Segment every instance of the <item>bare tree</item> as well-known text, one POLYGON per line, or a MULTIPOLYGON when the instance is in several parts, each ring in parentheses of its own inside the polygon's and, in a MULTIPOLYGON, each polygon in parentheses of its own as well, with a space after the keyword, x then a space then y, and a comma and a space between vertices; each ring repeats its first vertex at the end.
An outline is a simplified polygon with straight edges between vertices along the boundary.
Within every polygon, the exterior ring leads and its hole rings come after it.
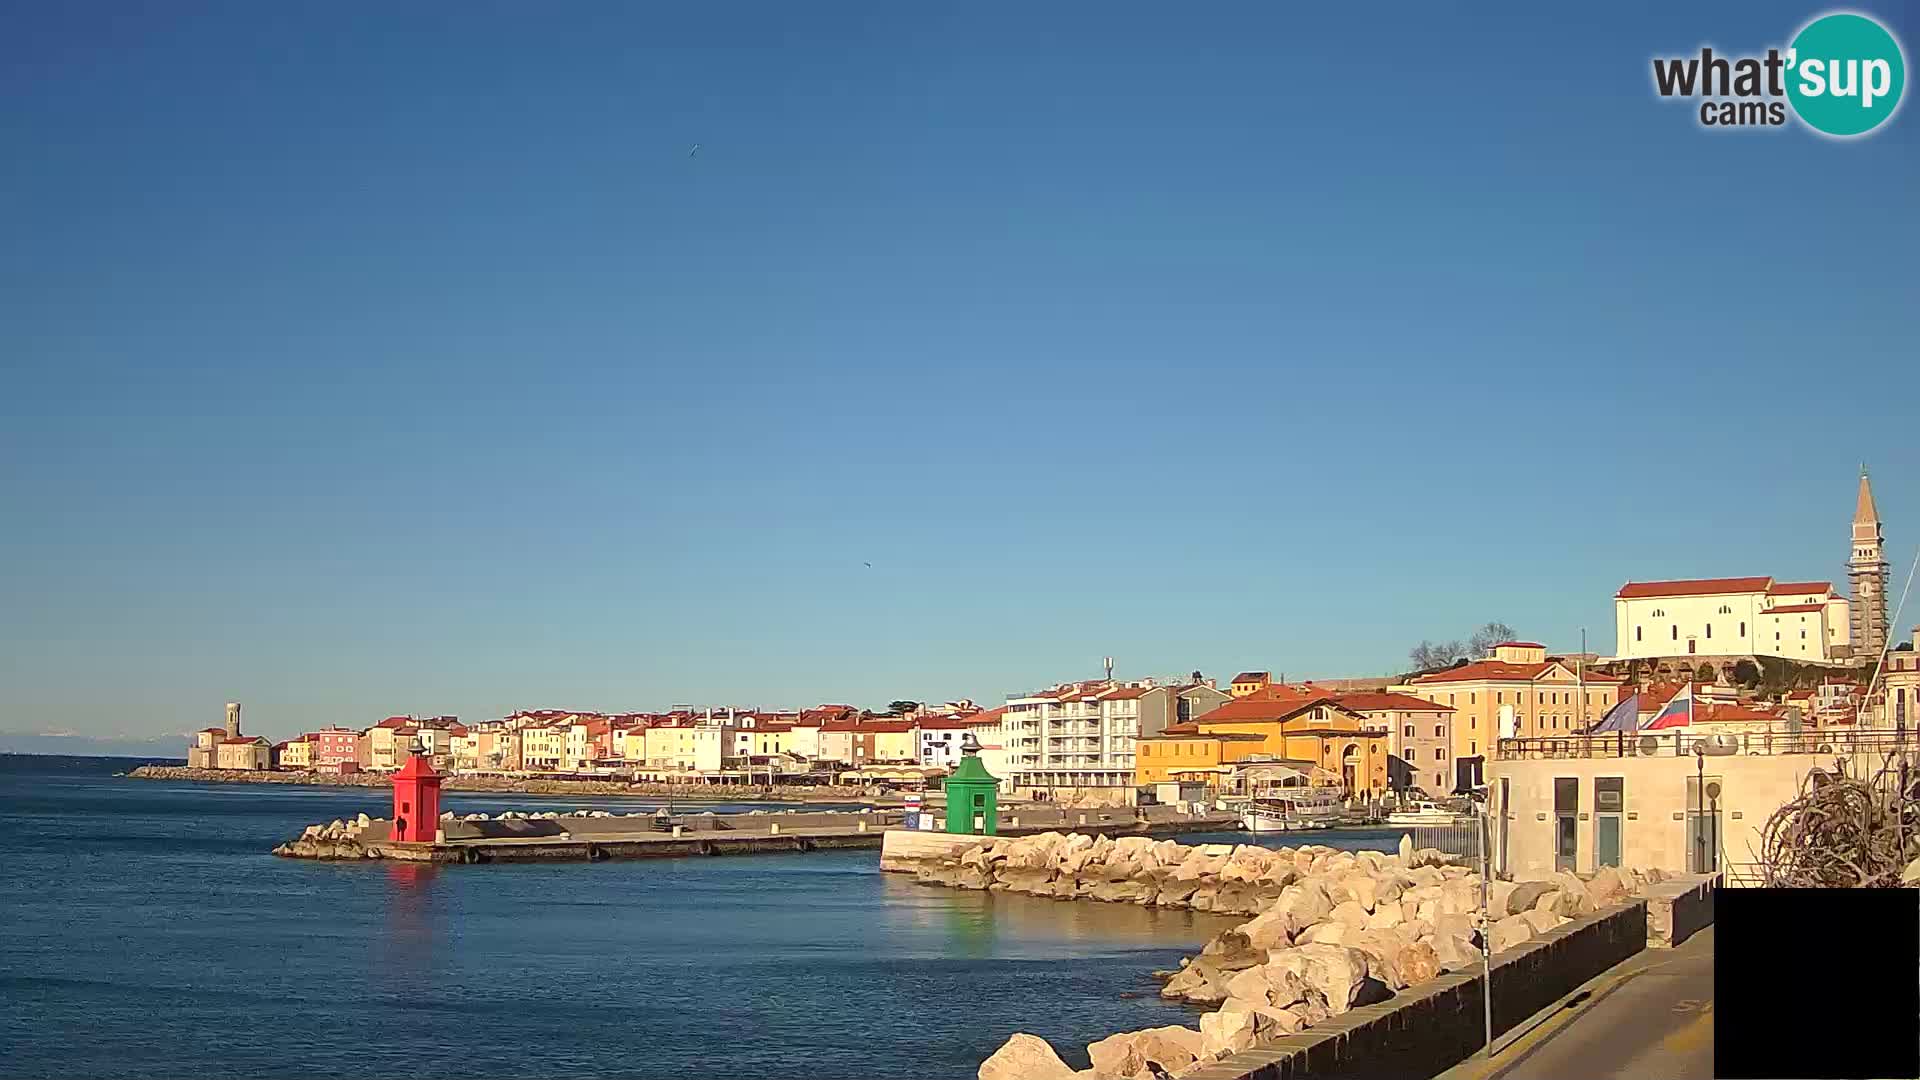
POLYGON ((1514 640, 1515 632, 1509 625, 1495 621, 1486 624, 1471 634, 1467 644, 1469 658, 1483 657, 1496 645, 1514 640))
POLYGON ((1464 648, 1459 641, 1437 642, 1423 640, 1410 651, 1409 657, 1416 671, 1429 671, 1448 667, 1465 655, 1464 648))

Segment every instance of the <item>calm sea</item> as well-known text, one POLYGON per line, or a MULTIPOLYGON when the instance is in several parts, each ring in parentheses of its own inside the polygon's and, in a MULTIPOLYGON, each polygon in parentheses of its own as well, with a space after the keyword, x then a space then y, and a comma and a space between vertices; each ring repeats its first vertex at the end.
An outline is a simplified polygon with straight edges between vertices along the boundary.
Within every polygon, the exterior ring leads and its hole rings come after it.
MULTIPOLYGON (((266 853, 306 824, 382 810, 384 791, 117 779, 133 760, 0 756, 0 1075, 65 1077, 290 1076, 373 1078, 405 1073, 454 1077, 574 1076, 961 1080, 1015 1030, 1043 1035, 1083 1068, 1085 1044, 1115 1031, 1194 1020, 1183 1008, 1160 1003, 1150 976, 1234 920, 1187 913, 926 888, 878 871, 876 851, 534 866, 424 867, 283 860, 266 853)), ((518 808, 650 808, 658 801, 454 793, 445 802, 456 812, 518 808)))

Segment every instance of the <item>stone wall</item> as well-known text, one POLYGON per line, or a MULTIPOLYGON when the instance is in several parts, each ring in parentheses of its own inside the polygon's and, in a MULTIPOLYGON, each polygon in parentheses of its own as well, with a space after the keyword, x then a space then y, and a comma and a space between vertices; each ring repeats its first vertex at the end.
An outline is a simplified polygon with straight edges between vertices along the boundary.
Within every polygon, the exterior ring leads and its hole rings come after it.
POLYGON ((1679 945, 1696 932, 1713 923, 1715 893, 1720 883, 1720 875, 1697 874, 1682 876, 1649 888, 1647 894, 1649 935, 1648 944, 1649 948, 1671 948, 1679 945))
MULTIPOLYGON (((1166 980, 1162 998, 1218 1007, 1193 1029, 1175 1025, 1112 1035, 1087 1047, 1093 1070, 1076 1074, 1042 1039, 1018 1034, 980 1066, 979 1080, 1137 1080, 1149 1074, 1184 1077, 1239 1052, 1277 1047, 1305 1031, 1321 1032, 1354 1009, 1379 1003, 1418 1001, 1447 973, 1471 974, 1480 968, 1482 939, 1515 969, 1496 978, 1495 1001, 1523 1016, 1538 1008, 1542 963, 1570 968, 1620 955, 1619 935, 1633 931, 1632 951, 1646 946, 1645 904, 1632 901, 1633 915, 1563 944, 1562 928, 1613 907, 1661 880, 1658 874, 1607 869, 1586 878, 1559 872, 1534 881, 1488 881, 1437 850, 1415 850, 1407 837, 1395 853, 1341 851, 1316 845, 1277 849, 1219 844, 1189 847, 1171 841, 1045 834, 1035 837, 984 839, 965 847, 949 844, 923 854, 917 873, 920 883, 1073 900, 1086 899, 1254 916, 1217 935, 1176 970, 1154 973, 1166 980), (1545 954, 1528 948, 1535 940, 1553 945, 1545 954), (1484 893, 1489 922, 1480 919, 1484 893)), ((1457 995, 1437 997, 1434 1009, 1458 1005, 1457 995)))
MULTIPOLYGON (((1383 1003, 1356 1008, 1313 1029, 1180 1075, 1183 1080, 1276 1080, 1311 1077, 1320 1080, 1354 1077, 1430 1077, 1474 1055, 1484 1044, 1483 976, 1476 968, 1443 976, 1383 1003)), ((1493 958, 1494 1029, 1496 1037, 1513 1029, 1543 1008, 1646 947, 1646 902, 1637 898, 1572 922, 1493 958)))

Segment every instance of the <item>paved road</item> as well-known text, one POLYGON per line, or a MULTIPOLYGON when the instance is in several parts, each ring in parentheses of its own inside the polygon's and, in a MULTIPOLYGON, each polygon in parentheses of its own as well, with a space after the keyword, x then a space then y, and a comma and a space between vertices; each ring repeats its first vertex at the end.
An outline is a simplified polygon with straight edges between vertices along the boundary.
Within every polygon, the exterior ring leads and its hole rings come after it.
POLYGON ((1593 979, 1553 1008, 1502 1038, 1492 1058, 1476 1057, 1441 1074, 1436 1080, 1559 1080, 1569 1077, 1682 1080, 1711 1080, 1713 1073, 1713 927, 1708 927, 1674 950, 1649 950, 1593 979))

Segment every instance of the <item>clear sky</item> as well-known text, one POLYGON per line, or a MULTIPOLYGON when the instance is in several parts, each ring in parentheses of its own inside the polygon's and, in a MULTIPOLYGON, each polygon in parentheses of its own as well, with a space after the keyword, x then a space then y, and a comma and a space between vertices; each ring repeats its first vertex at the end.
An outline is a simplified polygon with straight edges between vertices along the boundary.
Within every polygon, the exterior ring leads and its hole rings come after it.
MULTIPOLYGON (((1898 581, 1920 540, 1918 123, 1912 104, 1871 139, 1829 142, 1800 129, 1715 133, 1651 90, 1650 56, 1780 46, 1819 8, 1791 5, 1478 5, 1471 17, 1425 5, 732 3, 702 4, 123 5, 1 2, 0 29, 0 730, 156 735, 214 723, 230 698, 268 735, 410 711, 485 717, 515 707, 633 708, 999 696, 1117 662, 1123 676, 1255 668, 1326 677, 1397 670, 1410 644, 1497 618, 1558 649, 1611 641, 1611 593, 1629 577, 1842 575, 1858 464, 1871 462, 1898 581)), ((1901 8, 1868 4, 1907 44, 1920 32, 1901 8)))

